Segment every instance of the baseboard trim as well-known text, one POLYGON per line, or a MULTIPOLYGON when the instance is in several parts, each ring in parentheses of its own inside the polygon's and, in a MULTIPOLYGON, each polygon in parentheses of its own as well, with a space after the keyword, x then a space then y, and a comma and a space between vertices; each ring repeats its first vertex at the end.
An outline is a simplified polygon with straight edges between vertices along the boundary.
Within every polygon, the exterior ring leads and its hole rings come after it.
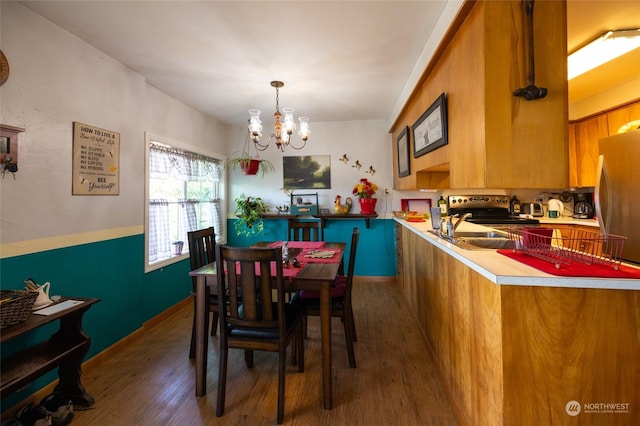
POLYGON ((365 284, 369 282, 381 283, 396 284, 396 276, 353 276, 353 283, 361 283, 365 284))

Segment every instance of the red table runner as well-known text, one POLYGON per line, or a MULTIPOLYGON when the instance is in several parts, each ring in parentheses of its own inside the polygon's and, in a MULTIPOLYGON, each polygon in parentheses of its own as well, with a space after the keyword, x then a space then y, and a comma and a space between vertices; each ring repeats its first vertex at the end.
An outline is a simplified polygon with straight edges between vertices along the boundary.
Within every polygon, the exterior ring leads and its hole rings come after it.
MULTIPOLYGON (((308 263, 337 263, 340 258, 341 250, 336 248, 331 248, 330 251, 334 251, 336 253, 330 258, 307 258, 305 255, 324 247, 325 242, 288 241, 288 248, 301 248, 302 250, 296 257, 301 266, 297 268, 291 263, 287 266, 283 264, 283 277, 286 278, 291 279, 296 276, 299 271, 308 263)), ((268 248, 274 248, 281 247, 283 243, 282 240, 269 244, 268 248)), ((274 277, 276 273, 274 263, 271 267, 271 272, 274 277)), ((256 273, 259 274, 258 264, 256 266, 256 273)), ((238 268, 238 273, 240 272, 238 268)))
POLYGON ((510 249, 498 249, 498 253, 537 269, 544 272, 558 276, 579 277, 613 278, 640 279, 640 269, 631 267, 624 265, 619 265, 619 269, 615 270, 612 265, 592 264, 586 264, 575 261, 569 264, 562 264, 558 270, 553 263, 529 255, 521 252, 515 252, 510 249))

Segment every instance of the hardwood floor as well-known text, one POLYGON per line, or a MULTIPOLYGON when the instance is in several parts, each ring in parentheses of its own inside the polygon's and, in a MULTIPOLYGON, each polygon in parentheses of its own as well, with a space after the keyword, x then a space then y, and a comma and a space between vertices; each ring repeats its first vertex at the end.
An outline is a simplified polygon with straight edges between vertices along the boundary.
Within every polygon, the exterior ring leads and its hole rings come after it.
MULTIPOLYGON (((332 320, 334 409, 323 410, 321 399, 321 371, 319 319, 309 317, 305 356, 305 373, 298 373, 296 367, 289 365, 286 381, 285 424, 296 425, 457 425, 455 418, 414 317, 407 314, 409 308, 393 283, 357 281, 354 285, 354 309, 358 338, 355 348, 358 368, 349 368, 343 330, 338 318, 332 320)), ((215 417, 218 364, 217 349, 218 337, 212 337, 209 347, 207 393, 205 397, 195 398, 195 364, 188 359, 188 353, 192 316, 192 304, 188 305, 151 329, 130 345, 92 371, 85 372, 82 380, 87 390, 94 396, 96 403, 90 410, 77 411, 72 425, 116 424, 125 425, 259 425, 276 424, 277 380, 277 353, 255 352, 255 368, 246 369, 241 351, 230 351, 225 415, 220 418, 215 417)))

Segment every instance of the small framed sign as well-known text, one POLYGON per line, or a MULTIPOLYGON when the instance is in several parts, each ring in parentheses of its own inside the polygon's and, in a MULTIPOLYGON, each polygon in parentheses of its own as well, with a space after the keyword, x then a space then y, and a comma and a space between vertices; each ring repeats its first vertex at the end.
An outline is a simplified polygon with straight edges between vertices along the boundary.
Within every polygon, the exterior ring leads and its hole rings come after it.
POLYGON ((119 162, 120 134, 111 130, 103 129, 79 122, 73 122, 73 130, 72 195, 119 195, 119 162))
POLYGON ((410 172, 409 149, 409 129, 406 125, 400 134, 397 139, 398 165, 398 173, 399 177, 409 176, 410 172))
POLYGON ((421 116, 412 127, 414 147, 414 159, 443 146, 448 143, 447 112, 446 96, 443 92, 436 100, 421 116))

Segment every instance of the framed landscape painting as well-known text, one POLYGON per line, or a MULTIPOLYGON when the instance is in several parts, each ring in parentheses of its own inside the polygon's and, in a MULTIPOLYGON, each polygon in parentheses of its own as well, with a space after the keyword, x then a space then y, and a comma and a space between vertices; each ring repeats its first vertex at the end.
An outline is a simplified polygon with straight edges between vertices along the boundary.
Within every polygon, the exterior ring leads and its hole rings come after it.
POLYGON ((330 165, 331 155, 313 155, 311 156, 287 156, 283 157, 283 187, 289 189, 331 189, 331 169, 330 165))

